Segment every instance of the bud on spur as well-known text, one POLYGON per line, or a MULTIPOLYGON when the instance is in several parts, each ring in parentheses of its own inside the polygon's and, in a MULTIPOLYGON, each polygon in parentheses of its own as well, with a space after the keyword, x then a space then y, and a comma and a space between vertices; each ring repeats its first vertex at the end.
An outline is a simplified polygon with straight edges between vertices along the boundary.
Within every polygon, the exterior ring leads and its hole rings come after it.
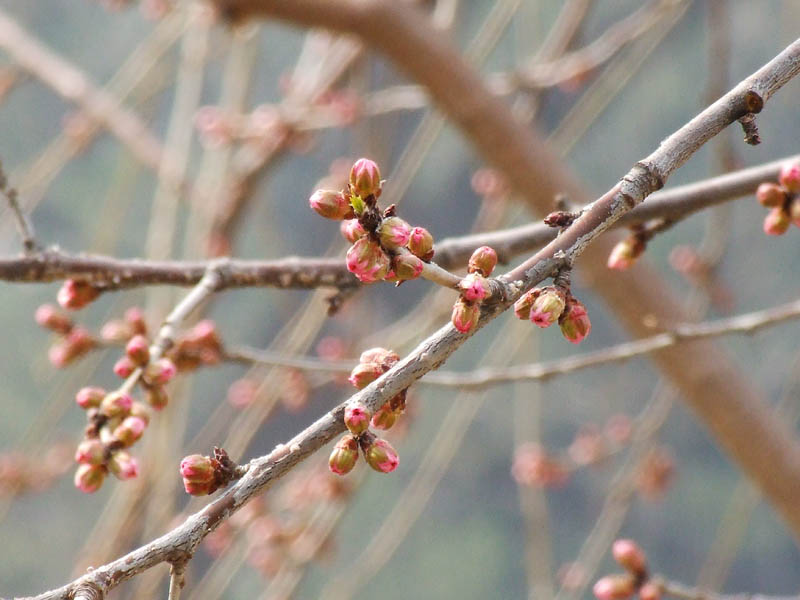
POLYGON ((647 570, 645 553, 635 541, 628 539, 617 539, 612 546, 612 554, 617 563, 636 577, 643 578, 646 574, 647 570))
POLYGON ((99 440, 94 438, 92 439, 84 439, 78 446, 74 457, 75 461, 81 464, 92 465, 102 465, 105 459, 105 445, 99 440))
POLYGON ((127 394, 116 392, 111 392, 101 401, 99 408, 100 412, 107 417, 112 418, 127 415, 131 409, 134 400, 127 394))
POLYGON ((790 193, 795 194, 800 193, 800 163, 788 163, 781 168, 778 179, 781 185, 785 187, 790 193))
POLYGON ((530 320, 531 307, 536 299, 542 291, 541 287, 530 290, 521 296, 514 304, 514 311, 517 318, 523 320, 530 320))
POLYGON ((385 372, 381 365, 377 363, 360 363, 354 367, 348 379, 349 382, 358 389, 362 389, 378 378, 385 372))
POLYGON ((57 294, 57 301, 62 308, 76 310, 83 308, 99 296, 100 291, 89 282, 70 279, 66 279, 57 294))
POLYGON ((84 387, 79 390, 76 395, 76 403, 85 410, 99 406, 101 402, 106 395, 106 391, 102 388, 96 387, 84 387))
POLYGON ((404 246, 410 241, 411 229, 408 223, 399 217, 388 217, 383 219, 377 230, 378 235, 382 246, 390 250, 394 250, 404 246))
POLYGON ((137 416, 126 416, 123 420, 114 430, 113 437, 126 447, 133 445, 136 441, 140 439, 147 426, 146 420, 137 416))
POLYGON ((478 273, 486 277, 490 276, 498 261, 498 257, 496 251, 492 248, 488 246, 483 246, 476 249, 469 260, 468 265, 468 273, 478 273))
POLYGON ((554 286, 549 286, 542 289, 540 293, 536 298, 531 306, 530 315, 530 319, 533 323, 542 328, 548 327, 557 321, 564 311, 566 302, 566 297, 563 290, 554 286))
POLYGON ((364 407, 360 405, 349 405, 345 408, 344 417, 344 422, 351 434, 357 437, 363 433, 368 429, 371 417, 370 412, 364 407))
POLYGON ((120 378, 125 379, 131 375, 137 367, 136 365, 129 356, 125 355, 118 359, 114 365, 113 368, 114 373, 120 378))
POLYGON ((379 169, 376 163, 371 160, 364 158, 360 158, 353 165, 350 172, 349 179, 350 189, 352 193, 363 198, 373 195, 377 197, 380 193, 381 189, 381 177, 379 169))
POLYGON ((358 459, 358 441, 351 435, 345 435, 336 444, 329 458, 329 468, 334 474, 341 475, 345 475, 353 469, 358 459))
POLYGON ((309 205, 319 215, 328 219, 341 220, 351 213, 351 205, 342 192, 327 190, 317 190, 309 197, 309 205))
POLYGON ((42 327, 63 335, 67 334, 73 327, 72 321, 64 314, 60 312, 52 304, 43 304, 36 309, 35 316, 35 320, 38 325, 42 327))
POLYGON ((404 253, 394 257, 392 261, 392 270, 396 279, 399 281, 411 280, 417 278, 422 272, 424 268, 424 264, 422 260, 410 253, 404 253))
POLYGON ((185 490, 188 494, 195 496, 201 496, 209 494, 216 490, 216 475, 214 462, 210 457, 197 454, 184 457, 180 464, 180 472, 182 477, 185 490))
POLYGON ((763 222, 763 231, 769 235, 782 235, 787 231, 791 223, 790 214, 782 207, 777 207, 770 210, 763 222))
POLYGON ((135 365, 140 366, 147 364, 150 358, 149 345, 146 337, 142 335, 134 335, 128 342, 125 349, 126 355, 135 365))
POLYGON ((630 575, 610 575, 604 577, 597 581, 593 587, 593 592, 598 600, 626 600, 632 596, 636 590, 635 582, 630 575))
POLYGON ((363 364, 376 363, 381 366, 384 372, 388 370, 398 362, 400 357, 396 352, 382 347, 374 347, 362 352, 359 358, 359 362, 363 364))
POLYGON ((638 257, 644 252, 646 246, 639 237, 633 235, 617 243, 612 250, 607 261, 607 268, 615 270, 624 270, 630 268, 638 257))
POLYGON ((465 300, 472 302, 480 302, 487 298, 490 293, 489 281, 482 275, 478 273, 470 273, 459 282, 459 288, 465 300))
POLYGON ((119 450, 112 455, 108 462, 108 468, 119 480, 126 480, 134 478, 138 475, 139 470, 138 461, 127 452, 123 450, 119 450))
POLYGON ((104 466, 100 465, 81 464, 76 471, 74 478, 74 485, 81 491, 85 493, 92 493, 96 491, 101 487, 106 474, 106 470, 104 466))
POLYGON ((351 272, 361 281, 365 283, 370 283, 382 280, 388 273, 390 266, 390 259, 383 251, 378 243, 366 237, 363 237, 356 241, 347 252, 346 259, 347 268, 351 272))
POLYGON ((459 298, 454 304, 451 316, 451 322, 458 331, 462 333, 466 333, 472 330, 478 322, 480 315, 480 306, 477 304, 466 302, 463 298, 459 298))
POLYGON ((360 223, 358 219, 347 219, 342 221, 340 227, 340 231, 343 237, 350 243, 354 243, 359 239, 366 235, 366 231, 360 223))
POLYGON ((764 207, 773 208, 783 206, 787 198, 785 189, 779 185, 771 182, 766 182, 759 185, 756 192, 756 197, 759 203, 764 207))
POLYGON ((379 472, 386 473, 394 471, 397 467, 399 463, 399 458, 397 453, 393 447, 385 440, 372 436, 365 439, 361 444, 367 463, 375 470, 379 472))
POLYGON ((167 393, 162 386, 154 386, 146 390, 146 401, 154 410, 159 411, 167 406, 169 398, 167 393))
POLYGON ((411 231, 407 246, 410 252, 424 261, 430 261, 434 255, 433 247, 434 243, 433 237, 427 229, 420 227, 414 227, 411 231))
POLYGON ((559 319, 559 323, 561 330, 563 336, 569 341, 576 344, 581 342, 591 332, 591 324, 585 306, 571 295, 567 300, 564 311, 559 319))
POLYGON ((387 402, 373 415, 371 423, 374 428, 382 430, 388 430, 393 426, 397 419, 398 413, 391 408, 387 402))

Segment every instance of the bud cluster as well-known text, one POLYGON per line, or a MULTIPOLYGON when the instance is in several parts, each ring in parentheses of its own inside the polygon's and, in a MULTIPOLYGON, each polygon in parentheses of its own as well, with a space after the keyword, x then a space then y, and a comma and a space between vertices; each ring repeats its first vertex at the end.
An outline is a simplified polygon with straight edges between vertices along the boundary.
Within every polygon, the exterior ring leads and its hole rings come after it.
POLYGON ((496 266, 498 260, 496 251, 488 246, 481 246, 474 251, 468 262, 468 273, 459 284, 460 296, 454 305, 451 315, 451 322, 459 332, 466 333, 472 330, 477 323, 480 316, 480 304, 490 297, 491 291, 488 278, 496 266))
POLYGON ((35 313, 35 321, 42 327, 56 333, 57 339, 48 350, 48 357, 52 365, 57 368, 64 368, 96 347, 98 342, 86 328, 74 324, 69 317, 50 304, 45 304, 38 307, 35 313))
POLYGON ((381 212, 377 203, 382 191, 383 184, 377 164, 363 157, 354 163, 350 171, 346 188, 338 191, 323 189, 316 190, 309 199, 310 207, 322 217, 342 221, 341 232, 344 238, 352 244, 346 255, 347 268, 362 282, 371 283, 383 280, 398 283, 419 277, 424 268, 424 263, 433 258, 433 238, 427 230, 421 227, 412 227, 405 221, 395 215, 394 205, 381 212))
POLYGON ((225 450, 215 447, 212 456, 205 456, 197 454, 187 456, 182 459, 179 470, 181 474, 185 491, 189 494, 195 496, 202 496, 211 494, 221 487, 225 486, 231 481, 241 476, 239 468, 229 457, 225 450))
POLYGON ((622 574, 613 574, 605 576, 598 580, 593 587, 593 591, 598 600, 626 600, 638 592, 640 600, 659 600, 662 594, 661 585, 651 579, 648 572, 646 555, 639 545, 635 541, 628 539, 617 539, 612 546, 612 554, 615 560, 626 572, 622 574))
POLYGON ((756 197, 760 204, 770 210, 765 219, 763 225, 764 232, 769 235, 783 235, 792 223, 800 228, 800 163, 787 163, 780 170, 777 183, 767 182, 760 184, 756 192, 756 197))
POLYGON ((585 306, 571 294, 569 290, 559 285, 554 285, 541 288, 535 288, 522 295, 516 302, 514 306, 515 315, 522 320, 529 320, 539 327, 545 328, 557 322, 565 339, 575 344, 579 343, 588 336, 591 330, 591 324, 585 306))

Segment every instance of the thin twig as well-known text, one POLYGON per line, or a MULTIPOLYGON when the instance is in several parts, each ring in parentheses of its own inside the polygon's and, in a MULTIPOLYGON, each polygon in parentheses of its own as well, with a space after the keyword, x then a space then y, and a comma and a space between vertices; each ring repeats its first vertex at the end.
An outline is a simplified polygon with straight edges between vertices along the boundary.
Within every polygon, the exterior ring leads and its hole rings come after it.
POLYGON ((15 188, 9 187, 7 177, 3 169, 0 163, 0 191, 5 197, 8 202, 13 214, 17 228, 21 238, 23 246, 24 253, 27 257, 39 249, 36 241, 32 225, 24 213, 20 205, 18 198, 18 193, 15 188))

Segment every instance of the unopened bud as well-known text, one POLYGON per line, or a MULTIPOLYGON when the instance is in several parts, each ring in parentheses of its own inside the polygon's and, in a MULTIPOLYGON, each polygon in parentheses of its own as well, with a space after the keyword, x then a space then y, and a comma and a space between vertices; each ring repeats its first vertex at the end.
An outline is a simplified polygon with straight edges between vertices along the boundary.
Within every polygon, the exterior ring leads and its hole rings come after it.
POLYGON ((130 307, 124 314, 124 320, 131 328, 132 334, 137 334, 146 335, 147 329, 143 311, 137 307, 130 307))
POLYGON ((138 461, 127 452, 123 450, 119 450, 112 455, 108 462, 108 468, 119 480, 126 480, 134 478, 138 475, 139 470, 138 461))
POLYGON ((770 210, 763 222, 763 231, 769 235, 782 235, 787 231, 791 223, 790 214, 782 207, 777 207, 770 210))
POLYGON ((588 336, 591 330, 591 324, 585 306, 575 298, 570 296, 567 300, 566 306, 559 320, 562 335, 569 341, 576 344, 581 342, 584 338, 588 336))
POLYGON ((62 308, 77 310, 84 307, 98 297, 100 293, 98 289, 88 282, 79 280, 67 279, 57 293, 57 301, 62 308))
POLYGON ((393 426, 397 418, 397 414, 387 403, 380 408, 373 416, 371 422, 372 426, 381 430, 388 430, 393 426))
POLYGON ((352 193, 363 198, 373 195, 378 196, 381 190, 381 177, 379 169, 376 163, 366 158, 361 158, 354 163, 350 172, 349 178, 350 188, 352 193))
POLYGON ((348 379, 349 382, 358 389, 362 389, 381 376, 385 371, 379 363, 360 363, 354 367, 348 379))
POLYGON ((176 365, 169 358, 161 358, 147 366, 145 370, 145 378, 152 384, 158 386, 162 386, 169 382, 177 373, 176 365))
POLYGON ((139 418, 143 420, 145 424, 145 426, 149 424, 150 420, 150 409, 144 404, 142 402, 134 401, 129 412, 130 416, 139 418))
POLYGON ((359 358, 359 362, 364 364, 375 363, 381 366, 384 372, 388 370, 396 364, 399 360, 399 355, 394 351, 380 347, 375 347, 362 352, 359 358))
POLYGON ((348 220, 343 220, 340 226, 340 231, 344 238, 350 243, 354 243, 359 239, 366 235, 366 231, 360 223, 358 219, 346 219, 348 220))
POLYGON ((393 250, 404 246, 408 243, 411 233, 411 228, 407 222, 398 217, 388 217, 383 219, 377 231, 382 246, 388 249, 393 250))
POLYGON ((422 260, 415 256, 409 253, 405 253, 394 257, 392 261, 392 270, 397 281, 402 281, 411 280, 417 278, 422 272, 424 268, 424 264, 422 260))
POLYGON ((530 315, 530 319, 533 323, 542 328, 548 327, 559 320, 559 318, 565 310, 566 298, 564 291, 560 288, 554 286, 550 286, 542 289, 531 306, 530 315))
POLYGON ((132 398, 127 394, 116 392, 111 392, 104 398, 100 404, 99 409, 102 414, 109 418, 128 415, 133 404, 132 398))
POLYGON ((163 409, 168 403, 168 395, 162 386, 156 386, 147 390, 146 395, 146 401, 154 410, 159 411, 163 409))
POLYGON ((76 395, 76 403, 85 410, 94 407, 98 407, 103 399, 106 395, 106 391, 102 388, 96 387, 84 387, 79 390, 76 395))
POLYGON ((490 293, 489 281, 482 275, 478 273, 470 273, 459 282, 459 288, 465 300, 472 302, 482 302, 490 293))
POLYGON ((541 292, 542 288, 536 288, 531 290, 530 290, 521 296, 514 304, 514 310, 516 317, 522 320, 530 320, 530 314, 532 306, 534 302, 541 292))
POLYGON ((413 254, 424 261, 428 261, 432 259, 434 255, 433 244, 434 246, 434 239, 428 230, 422 227, 414 227, 411 231, 407 247, 413 254))
POLYGON ((454 304, 451 316, 451 322, 458 331, 462 333, 466 333, 472 330, 478 322, 480 315, 480 309, 479 305, 465 301, 463 298, 459 298, 454 304))
POLYGON ((639 596, 640 600, 660 600, 662 596, 661 587, 652 581, 648 581, 643 584, 639 590, 639 596))
POLYGON ((791 202, 789 206, 789 215, 792 222, 795 226, 800 227, 800 195, 797 195, 791 202))
POLYGON ((123 419, 122 423, 115 428, 112 436, 127 447, 133 445, 142 435, 147 426, 147 422, 142 418, 135 416, 128 416, 123 419))
POLYGON ((105 467, 99 465, 81 464, 76 471, 74 478, 74 484, 79 490, 85 493, 92 493, 98 490, 102 485, 106 472, 105 467))
POLYGON ((137 367, 135 363, 126 355, 117 360, 113 367, 114 373, 119 377, 124 379, 130 376, 137 367))
POLYGON ((345 408, 344 417, 344 422, 351 434, 357 437, 367 430, 369 426, 371 415, 369 411, 365 407, 358 405, 349 405, 345 408))
POLYGON ((185 481, 196 482, 209 482, 215 480, 215 471, 213 462, 210 457, 197 454, 184 457, 180 464, 180 472, 182 477, 185 481))
POLYGON ((321 216, 330 219, 339 220, 343 219, 352 212, 351 206, 341 191, 323 190, 318 190, 313 193, 309 199, 309 204, 311 208, 321 216))
POLYGON ((766 182, 759 185, 756 192, 756 198, 762 206, 773 208, 783 206, 787 198, 785 189, 779 185, 771 182, 766 182))
POLYGON ((130 339, 126 345, 126 354, 135 365, 142 366, 148 363, 150 357, 148 339, 142 335, 136 335, 130 339))
POLYGON ((644 552, 636 542, 630 539, 617 539, 612 546, 612 554, 617 563, 636 577, 641 578, 645 576, 647 570, 646 557, 644 552))
POLYGON ((130 339, 133 334, 131 326, 124 321, 118 320, 112 320, 105 323, 100 330, 100 337, 104 340, 110 342, 120 343, 130 339))
POLYGON ((84 439, 78 446, 74 457, 75 461, 81 464, 92 465, 100 465, 104 463, 105 457, 105 446, 100 440, 96 439, 84 439))
POLYGON ((390 267, 390 260, 378 243, 372 240, 367 237, 363 237, 355 242, 348 251, 346 257, 346 262, 348 270, 354 274, 359 280, 365 283, 370 283, 382 280, 388 272, 390 267))
POLYGON ((375 470, 384 473, 388 473, 394 471, 397 467, 399 463, 399 458, 395 450, 387 441, 380 438, 369 440, 363 445, 363 449, 367 463, 375 470))
POLYGON ((597 581, 593 587, 593 592, 598 600, 626 600, 632 596, 635 592, 635 583, 632 577, 628 575, 610 575, 604 577, 597 581))
POLYGON ((498 257, 496 251, 492 248, 488 246, 482 246, 475 250, 469 260, 468 265, 468 272, 473 273, 479 273, 485 277, 489 277, 494 269, 498 261, 498 257))
POLYGON ((783 166, 780 171, 778 177, 780 184, 784 186, 789 192, 795 194, 800 192, 800 163, 788 163, 783 166))
POLYGON ((607 268, 617 270, 625 270, 631 267, 639 256, 643 253, 646 247, 645 243, 637 236, 633 235, 617 243, 612 250, 607 261, 607 268))
POLYGON ((43 304, 36 309, 35 316, 35 321, 39 326, 63 335, 68 333, 72 329, 73 325, 72 321, 65 315, 57 310, 52 304, 43 304))
POLYGON ((345 435, 336 444, 329 458, 329 469, 334 473, 338 475, 344 475, 350 472, 354 467, 358 458, 358 441, 351 435, 345 435))

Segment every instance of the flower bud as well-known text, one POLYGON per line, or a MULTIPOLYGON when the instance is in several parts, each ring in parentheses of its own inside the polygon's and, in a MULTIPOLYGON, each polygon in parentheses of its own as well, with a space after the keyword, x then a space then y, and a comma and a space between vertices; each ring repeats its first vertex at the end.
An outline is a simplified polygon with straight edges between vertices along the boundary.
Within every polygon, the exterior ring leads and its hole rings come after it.
POLYGON ((542 289, 531 306, 530 315, 530 319, 533 323, 542 328, 548 327, 557 321, 564 311, 566 302, 566 296, 562 289, 553 286, 549 286, 542 289))
POLYGON ((131 326, 123 320, 112 320, 104 323, 100 331, 100 337, 104 340, 109 342, 118 343, 124 342, 132 337, 133 333, 131 326))
POLYGON ((800 193, 800 163, 788 163, 781 168, 778 179, 781 185, 782 185, 791 193, 795 194, 800 193))
POLYGON ((417 278, 422 272, 424 268, 424 264, 422 260, 415 256, 409 253, 405 253, 394 257, 392 261, 392 271, 396 280, 401 281, 411 280, 417 278))
POLYGON ((142 366, 148 363, 150 358, 148 339, 142 335, 136 335, 130 339, 126 345, 126 355, 135 365, 142 366))
POLYGON ((163 409, 168 403, 168 395, 162 386, 155 386, 147 390, 146 395, 146 401, 154 410, 159 411, 163 409))
POLYGON ((123 450, 119 450, 112 455, 108 462, 108 468, 119 480, 126 480, 134 478, 138 475, 139 470, 138 461, 127 452, 123 450))
POLYGON ((383 372, 387 371, 399 361, 399 356, 396 352, 380 347, 375 347, 370 349, 363 351, 359 358, 359 362, 364 364, 375 363, 382 367, 383 372))
POLYGON ((349 382, 358 389, 362 389, 381 376, 385 371, 379 363, 360 363, 354 367, 348 379, 349 382))
POLYGON ((358 219, 347 219, 342 221, 340 227, 340 231, 344 238, 350 243, 354 243, 359 239, 366 235, 366 231, 360 223, 358 219))
POLYGON ((648 581, 643 584, 639 590, 639 596, 640 600, 661 600, 662 595, 661 588, 655 583, 651 581, 648 581))
POLYGON ((146 335, 147 329, 143 311, 137 307, 131 307, 124 312, 124 321, 131 327, 132 335, 137 334, 146 335))
POLYGON ((127 394, 116 392, 111 392, 101 401, 99 408, 100 412, 107 417, 112 418, 120 416, 124 416, 128 414, 132 406, 133 402, 132 398, 127 394))
POLYGON ((72 329, 73 325, 72 321, 65 315, 57 310, 52 304, 43 304, 36 309, 35 316, 35 320, 38 325, 44 328, 63 335, 68 333, 72 329))
POLYGON ((147 366, 145 370, 145 378, 152 384, 158 386, 162 386, 169 382, 177 373, 176 365, 169 358, 161 358, 147 366))
POLYGON ((468 273, 479 273, 485 277, 489 277, 494 269, 498 261, 497 253, 494 249, 488 246, 482 246, 475 250, 469 260, 468 265, 468 273))
POLYGON ((215 478, 215 470, 213 462, 210 457, 197 454, 184 457, 180 464, 180 472, 184 482, 203 483, 213 482, 215 478))
POLYGON ((106 471, 102 465, 81 464, 76 471, 74 478, 74 485, 81 491, 85 493, 92 493, 98 490, 101 486, 105 477, 106 471))
POLYGON ((137 368, 135 363, 126 355, 117 360, 113 367, 114 373, 119 377, 124 379, 130 376, 134 371, 137 368))
POLYGON ((463 298, 459 298, 454 304, 451 316, 451 322, 458 331, 462 333, 466 333, 473 329, 477 323, 480 316, 480 309, 479 305, 467 302, 463 298))
POLYGON ((530 290, 521 296, 514 304, 514 312, 518 319, 525 320, 530 320, 530 314, 532 305, 541 292, 542 288, 537 288, 530 290))
POLYGON ((405 246, 409 241, 411 233, 411 229, 408 223, 399 217, 388 217, 383 219, 377 230, 381 245, 386 248, 392 250, 405 246))
POLYGON ((122 423, 115 428, 112 436, 126 447, 133 445, 142 435, 147 426, 147 422, 140 417, 134 416, 128 416, 123 419, 122 423))
POLYGON ((365 458, 368 464, 375 470, 384 473, 388 473, 394 471, 397 467, 399 463, 399 458, 395 450, 387 441, 380 438, 375 438, 368 441, 364 450, 365 458))
POLYGON ((647 570, 645 553, 637 543, 630 539, 617 539, 612 546, 612 554, 617 563, 635 576, 640 578, 644 576, 647 570))
POLYGON ((631 597, 635 592, 635 583, 632 577, 628 575, 610 575, 604 577, 597 581, 593 587, 593 592, 598 600, 625 600, 631 597))
POLYGON ((349 178, 350 188, 352 193, 363 198, 373 195, 378 196, 381 190, 381 177, 379 169, 376 163, 366 158, 361 158, 354 163, 350 172, 349 178))
POLYGON ((789 215, 792 222, 795 226, 800 227, 800 195, 797 195, 791 202, 789 206, 789 215))
POLYGON ((336 444, 329 458, 329 469, 334 473, 338 475, 344 475, 350 472, 354 467, 358 458, 358 441, 351 435, 345 435, 336 444))
POLYGON ((371 422, 372 426, 381 430, 387 430, 391 428, 396 421, 398 415, 387 403, 380 408, 373 416, 371 422))
POLYGON ((101 440, 96 439, 84 439, 78 446, 74 457, 75 461, 81 464, 94 465, 103 465, 105 458, 105 447, 101 440))
POLYGON ((569 341, 576 344, 581 342, 591 332, 591 324, 585 306, 575 298, 570 296, 567 300, 566 306, 559 320, 562 335, 569 341))
POLYGON ((99 296, 100 291, 89 282, 70 279, 66 279, 57 294, 57 301, 62 308, 76 310, 83 308, 99 296))
POLYGON ((485 277, 477 273, 472 273, 464 277, 459 284, 459 288, 465 300, 472 302, 482 302, 490 293, 490 289, 488 281, 485 277))
POLYGON ((621 270, 625 270, 631 267, 635 261, 644 251, 646 247, 645 243, 637 236, 633 235, 626 238, 615 245, 610 254, 607 263, 608 269, 621 270))
POLYGON ((787 231, 791 223, 790 214, 782 207, 777 207, 770 210, 763 222, 763 231, 769 235, 782 235, 787 231))
POLYGON ((428 261, 432 259, 434 255, 433 245, 434 243, 433 237, 427 229, 420 227, 414 227, 411 231, 407 247, 413 254, 424 261, 428 261))
POLYGON ((380 245, 367 237, 363 237, 355 242, 348 251, 346 257, 347 268, 351 272, 361 281, 365 283, 370 283, 381 280, 385 277, 389 270, 390 264, 390 259, 381 248, 380 245))
POLYGON ((129 412, 129 416, 136 417, 144 421, 146 427, 150 421, 150 410, 143 402, 134 401, 129 412))
POLYGON ((79 390, 76 395, 76 403, 82 408, 86 410, 87 409, 99 406, 101 402, 106 395, 106 391, 102 388, 96 387, 84 387, 79 390))
POLYGON ((756 192, 756 198, 762 206, 773 208, 783 206, 787 198, 786 191, 780 185, 770 182, 766 182, 759 185, 756 192))
POLYGON ((318 214, 323 217, 330 219, 339 220, 343 219, 352 212, 351 206, 342 192, 329 190, 316 190, 309 199, 310 207, 318 214))
POLYGON ((358 405, 349 405, 345 408, 344 417, 344 422, 350 432, 356 437, 360 435, 368 429, 371 416, 370 412, 365 407, 358 405))

